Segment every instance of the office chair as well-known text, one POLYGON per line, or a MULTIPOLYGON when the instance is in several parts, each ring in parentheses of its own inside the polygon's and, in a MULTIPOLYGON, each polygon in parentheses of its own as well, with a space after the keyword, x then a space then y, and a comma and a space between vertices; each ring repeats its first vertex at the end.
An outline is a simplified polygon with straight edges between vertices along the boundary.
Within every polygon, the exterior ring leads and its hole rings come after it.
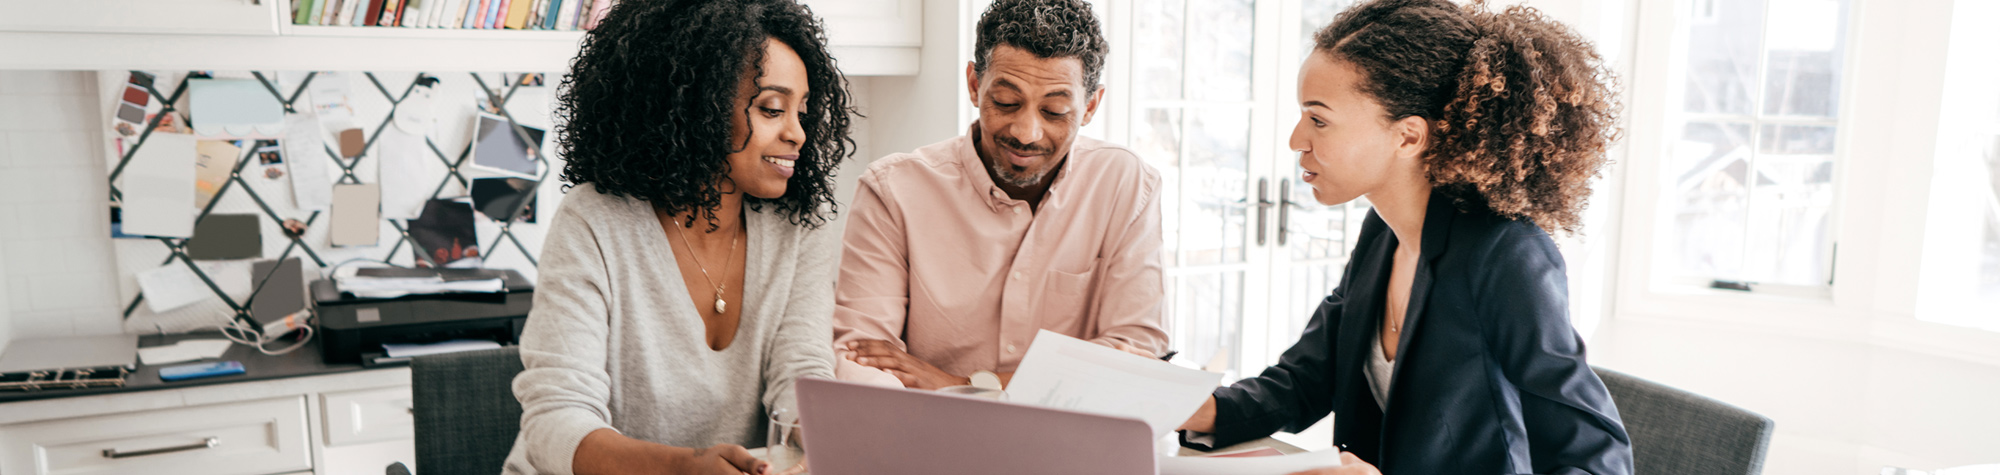
POLYGON ((1645 474, 1760 475, 1775 423, 1764 416, 1716 400, 1608 369, 1592 367, 1610 392, 1630 438, 1634 454, 1635 472, 1645 474))
POLYGON ((411 361, 411 371, 416 457, 416 465, 424 475, 480 474, 489 475, 499 472, 518 434, 522 409, 511 390, 512 379, 524 369, 517 346, 497 349, 420 356, 411 361))

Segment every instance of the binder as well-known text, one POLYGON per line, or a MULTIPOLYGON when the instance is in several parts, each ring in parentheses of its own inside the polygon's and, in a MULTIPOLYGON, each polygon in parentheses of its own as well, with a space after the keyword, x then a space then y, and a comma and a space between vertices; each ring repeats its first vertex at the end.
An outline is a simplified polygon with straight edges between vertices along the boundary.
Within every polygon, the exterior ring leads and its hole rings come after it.
POLYGON ((103 366, 105 367, 72 368, 0 374, 0 391, 31 391, 65 389, 80 389, 114 387, 123 387, 132 370, 119 366, 103 366))

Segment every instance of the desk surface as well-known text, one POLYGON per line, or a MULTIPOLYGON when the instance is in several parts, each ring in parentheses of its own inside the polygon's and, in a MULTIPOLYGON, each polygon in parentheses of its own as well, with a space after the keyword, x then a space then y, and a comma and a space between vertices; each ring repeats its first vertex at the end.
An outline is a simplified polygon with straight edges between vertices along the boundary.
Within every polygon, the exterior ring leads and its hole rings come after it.
MULTIPOLYGON (((241 362, 245 369, 244 374, 170 382, 160 381, 158 371, 163 366, 197 363, 193 361, 160 365, 140 365, 127 377, 125 386, 116 388, 56 389, 32 391, 0 391, 0 403, 123 393, 142 391, 182 388, 360 371, 372 369, 358 364, 326 364, 322 359, 319 340, 316 338, 298 349, 283 355, 266 355, 251 347, 233 343, 219 360, 233 360, 241 362)), ((207 332, 171 335, 140 335, 138 344, 141 348, 172 344, 186 339, 223 339, 220 333, 207 332)))

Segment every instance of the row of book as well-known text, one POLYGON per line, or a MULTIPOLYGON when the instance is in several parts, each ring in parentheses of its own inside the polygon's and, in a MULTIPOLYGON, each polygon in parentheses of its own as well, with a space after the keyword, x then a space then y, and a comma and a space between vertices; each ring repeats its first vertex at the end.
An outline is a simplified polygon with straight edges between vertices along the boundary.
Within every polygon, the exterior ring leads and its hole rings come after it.
POLYGON ((293 0, 293 21, 297 25, 332 26, 377 26, 423 28, 469 29, 578 30, 591 30, 617 0, 293 0))

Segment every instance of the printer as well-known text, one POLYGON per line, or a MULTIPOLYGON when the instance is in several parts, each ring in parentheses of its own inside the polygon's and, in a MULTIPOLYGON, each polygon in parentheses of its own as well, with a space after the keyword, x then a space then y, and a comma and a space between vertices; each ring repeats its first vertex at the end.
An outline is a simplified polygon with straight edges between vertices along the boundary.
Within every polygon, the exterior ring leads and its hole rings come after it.
POLYGON ((390 364, 398 362, 384 357, 383 343, 428 343, 457 339, 480 339, 510 345, 517 341, 532 306, 534 285, 514 270, 479 270, 502 274, 505 290, 493 293, 456 293, 414 294, 391 298, 361 298, 342 293, 333 279, 316 280, 310 285, 321 332, 323 359, 328 364, 390 364))

